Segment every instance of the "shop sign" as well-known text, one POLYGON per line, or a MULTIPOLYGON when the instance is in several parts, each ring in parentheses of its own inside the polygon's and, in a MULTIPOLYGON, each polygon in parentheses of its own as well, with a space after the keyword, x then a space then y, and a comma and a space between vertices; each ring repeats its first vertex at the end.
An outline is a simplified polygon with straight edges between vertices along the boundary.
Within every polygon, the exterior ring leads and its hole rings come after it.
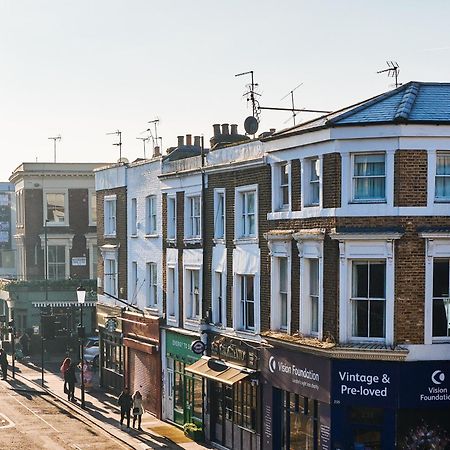
POLYGON ((181 334, 171 332, 167 331, 166 334, 166 352, 168 355, 177 357, 181 359, 187 359, 196 360, 201 356, 196 354, 192 351, 191 346, 195 338, 181 334))
POLYGON ((211 346, 211 355, 225 361, 233 362, 255 370, 258 369, 258 350, 253 349, 250 345, 255 345, 254 343, 249 345, 242 341, 237 339, 228 338, 224 336, 217 335, 212 339, 211 346))
POLYGON ((400 367, 400 407, 415 407, 419 406, 430 407, 450 407, 450 363, 446 361, 423 361, 419 362, 414 362, 402 363, 400 367))
POLYGON ((397 391, 397 363, 345 360, 345 361, 333 361, 333 404, 361 404, 373 406, 387 406, 394 405, 397 391))
POLYGON ((86 266, 87 262, 87 258, 85 257, 72 257, 72 266, 86 266))
POLYGON ((329 402, 330 398, 330 361, 331 360, 306 353, 296 352, 283 349, 277 349, 269 350, 265 349, 262 353, 261 371, 265 379, 275 387, 286 391, 295 393, 325 402, 329 402))

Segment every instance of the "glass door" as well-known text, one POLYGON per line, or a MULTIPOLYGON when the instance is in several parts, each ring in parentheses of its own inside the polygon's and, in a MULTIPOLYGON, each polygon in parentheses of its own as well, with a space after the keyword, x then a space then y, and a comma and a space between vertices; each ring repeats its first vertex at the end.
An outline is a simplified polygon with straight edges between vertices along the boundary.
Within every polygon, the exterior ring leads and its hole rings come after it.
POLYGON ((210 398, 211 404, 211 419, 212 425, 211 429, 212 437, 212 441, 225 447, 233 449, 233 388, 218 382, 211 382, 210 387, 212 394, 210 398))

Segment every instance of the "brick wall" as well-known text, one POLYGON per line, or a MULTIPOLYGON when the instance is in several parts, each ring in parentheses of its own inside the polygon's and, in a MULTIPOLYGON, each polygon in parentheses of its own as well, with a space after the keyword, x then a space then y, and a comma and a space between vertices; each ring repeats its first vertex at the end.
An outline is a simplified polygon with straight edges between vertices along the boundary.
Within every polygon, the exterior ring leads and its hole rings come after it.
POLYGON ((292 206, 292 211, 297 211, 301 210, 301 167, 300 160, 296 159, 291 161, 291 180, 292 180, 291 184, 292 206))
POLYGON ((337 208, 341 206, 341 157, 339 153, 332 153, 323 155, 323 175, 322 179, 323 195, 323 208, 337 208))
MULTIPOLYGON (((97 242, 98 248, 106 244, 119 245, 118 254, 118 277, 119 295, 121 299, 127 299, 127 196, 125 186, 117 188, 97 191, 97 242), (104 197, 110 195, 116 195, 116 237, 112 238, 105 238, 104 233, 104 197)), ((104 261, 99 251, 98 264, 98 277, 104 280, 104 261)), ((98 292, 103 295, 103 287, 98 287, 98 292)))
POLYGON ((394 163, 395 169, 394 192, 394 206, 427 206, 427 150, 397 150, 395 153, 394 163))

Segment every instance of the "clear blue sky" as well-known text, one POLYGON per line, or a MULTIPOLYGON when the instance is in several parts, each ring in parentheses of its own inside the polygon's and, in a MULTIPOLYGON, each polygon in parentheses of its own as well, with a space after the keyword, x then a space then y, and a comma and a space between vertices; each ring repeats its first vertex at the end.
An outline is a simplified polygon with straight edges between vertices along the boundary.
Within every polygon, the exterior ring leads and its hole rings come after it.
MULTIPOLYGON (((142 142, 135 139, 148 127, 147 121, 160 117, 159 133, 163 138, 163 147, 176 145, 176 136, 185 134, 204 135, 207 143, 211 136, 213 123, 237 123, 242 132, 244 119, 251 112, 242 96, 248 77, 234 78, 236 73, 253 70, 262 95, 260 101, 263 106, 290 107, 289 99, 280 99, 301 82, 302 86, 295 92, 296 106, 317 109, 336 109, 390 89, 392 80, 375 72, 385 67, 385 60, 397 60, 401 67, 400 80, 450 81, 450 2, 443 0, 371 0, 281 0, 277 2, 265 0, 190 1, 116 0, 0 0, 0 146, 2 158, 0 180, 6 180, 14 168, 24 161, 53 161, 53 143, 47 138, 61 134, 63 139, 58 146, 57 161, 113 161, 118 159, 118 149, 112 145, 114 137, 105 134, 120 128, 123 133, 123 155, 132 160, 143 155, 142 142)), ((290 126, 289 113, 265 111, 262 116, 260 131, 290 126)))

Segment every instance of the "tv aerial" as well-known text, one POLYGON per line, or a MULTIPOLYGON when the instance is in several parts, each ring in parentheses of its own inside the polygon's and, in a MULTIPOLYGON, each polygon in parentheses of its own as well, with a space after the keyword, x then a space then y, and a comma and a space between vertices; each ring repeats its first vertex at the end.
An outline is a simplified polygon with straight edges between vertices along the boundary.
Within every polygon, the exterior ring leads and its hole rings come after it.
POLYGON ((118 143, 114 143, 112 144, 119 147, 119 163, 122 162, 122 138, 121 140, 122 132, 118 130, 117 131, 108 133, 105 134, 108 135, 116 135, 119 137, 119 141, 118 143))
POLYGON ((60 141, 61 139, 61 135, 57 135, 59 136, 52 137, 48 137, 49 140, 53 140, 54 146, 54 161, 56 164, 56 150, 57 146, 56 145, 56 141, 60 141))
POLYGON ((256 88, 258 87, 258 83, 254 83, 254 70, 249 71, 237 74, 234 76, 237 77, 251 74, 251 82, 246 87, 247 91, 242 95, 246 97, 247 101, 252 103, 252 116, 247 117, 244 122, 244 127, 247 134, 256 134, 259 124, 259 109, 260 111, 259 103, 256 97, 262 95, 256 92, 256 88))
POLYGON ((150 140, 151 136, 147 136, 149 137, 136 137, 136 139, 141 140, 143 143, 143 145, 144 159, 146 159, 146 142, 148 142, 150 140))
POLYGON ((377 71, 377 74, 383 73, 387 73, 388 76, 395 78, 395 88, 399 87, 402 83, 398 83, 398 77, 400 70, 398 63, 393 61, 386 61, 386 63, 388 67, 385 69, 377 71))
POLYGON ((316 113, 327 114, 332 111, 301 108, 302 109, 295 108, 294 93, 297 89, 303 85, 303 81, 295 87, 286 94, 281 100, 281 101, 290 96, 291 100, 291 108, 266 107, 261 106, 260 109, 263 110, 291 111, 292 115, 293 125, 296 126, 296 116, 299 112, 316 113))

